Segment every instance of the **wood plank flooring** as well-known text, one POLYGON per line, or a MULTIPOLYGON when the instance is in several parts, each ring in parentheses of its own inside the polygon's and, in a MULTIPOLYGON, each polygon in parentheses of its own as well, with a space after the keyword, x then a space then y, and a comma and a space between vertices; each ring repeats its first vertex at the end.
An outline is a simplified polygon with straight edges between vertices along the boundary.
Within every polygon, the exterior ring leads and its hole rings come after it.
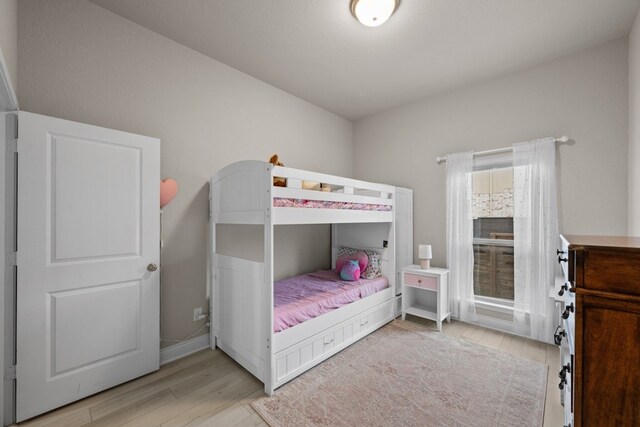
MULTIPOLYGON (((87 398, 20 424, 20 426, 61 426, 70 427, 86 425, 93 426, 199 426, 250 427, 267 425, 249 404, 263 394, 263 385, 234 361, 219 350, 204 350, 164 366, 158 371, 87 398)), ((559 399, 557 373, 559 369, 559 355, 557 347, 465 323, 444 323, 442 333, 549 365, 544 423, 545 427, 563 426, 563 414, 559 399)), ((434 329, 435 323, 407 315, 407 319, 434 329)))

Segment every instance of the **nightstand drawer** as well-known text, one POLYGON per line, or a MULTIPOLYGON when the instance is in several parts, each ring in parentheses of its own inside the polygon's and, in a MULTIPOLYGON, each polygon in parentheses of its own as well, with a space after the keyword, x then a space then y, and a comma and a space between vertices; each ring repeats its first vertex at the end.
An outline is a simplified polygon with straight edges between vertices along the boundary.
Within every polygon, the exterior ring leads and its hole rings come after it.
POLYGON ((437 278, 433 277, 412 274, 408 273, 404 273, 404 284, 408 286, 418 287, 426 289, 437 290, 438 288, 438 282, 437 278))

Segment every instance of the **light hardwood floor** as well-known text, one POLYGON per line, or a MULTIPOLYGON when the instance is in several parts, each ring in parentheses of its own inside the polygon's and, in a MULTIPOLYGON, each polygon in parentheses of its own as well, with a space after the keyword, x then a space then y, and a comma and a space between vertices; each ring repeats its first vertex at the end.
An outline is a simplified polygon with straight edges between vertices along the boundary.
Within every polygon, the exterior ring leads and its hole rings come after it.
MULTIPOLYGON (((164 366, 158 371, 20 424, 20 426, 62 426, 69 427, 85 425, 98 426, 188 426, 205 425, 230 427, 253 426, 267 426, 250 406, 250 402, 264 395, 261 383, 227 356, 219 350, 204 350, 164 366)), ((442 333, 549 365, 544 423, 545 427, 563 426, 562 409, 559 400, 557 373, 559 369, 559 355, 557 347, 473 325, 456 322, 444 325, 442 333)), ((435 323, 408 316, 407 320, 433 327, 435 323)))

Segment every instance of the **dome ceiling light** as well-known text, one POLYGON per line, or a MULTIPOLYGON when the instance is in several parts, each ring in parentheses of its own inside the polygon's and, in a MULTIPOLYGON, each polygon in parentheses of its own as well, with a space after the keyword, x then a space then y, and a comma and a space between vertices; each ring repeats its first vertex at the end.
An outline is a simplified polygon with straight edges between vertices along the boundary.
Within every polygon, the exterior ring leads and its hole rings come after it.
POLYGON ((398 7, 400 0, 351 0, 351 10, 354 17, 362 24, 369 27, 376 27, 382 24, 388 20, 398 7))

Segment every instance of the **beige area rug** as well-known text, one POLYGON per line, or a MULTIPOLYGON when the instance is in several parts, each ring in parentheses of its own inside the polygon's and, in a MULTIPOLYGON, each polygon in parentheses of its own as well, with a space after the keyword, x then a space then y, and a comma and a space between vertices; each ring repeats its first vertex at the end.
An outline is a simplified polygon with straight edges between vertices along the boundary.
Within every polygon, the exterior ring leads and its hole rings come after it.
POLYGON ((494 426, 542 426, 547 379, 547 366, 448 336, 417 325, 396 320, 351 346, 277 390, 274 396, 261 398, 252 403, 253 408, 273 427, 288 426, 494 426))

